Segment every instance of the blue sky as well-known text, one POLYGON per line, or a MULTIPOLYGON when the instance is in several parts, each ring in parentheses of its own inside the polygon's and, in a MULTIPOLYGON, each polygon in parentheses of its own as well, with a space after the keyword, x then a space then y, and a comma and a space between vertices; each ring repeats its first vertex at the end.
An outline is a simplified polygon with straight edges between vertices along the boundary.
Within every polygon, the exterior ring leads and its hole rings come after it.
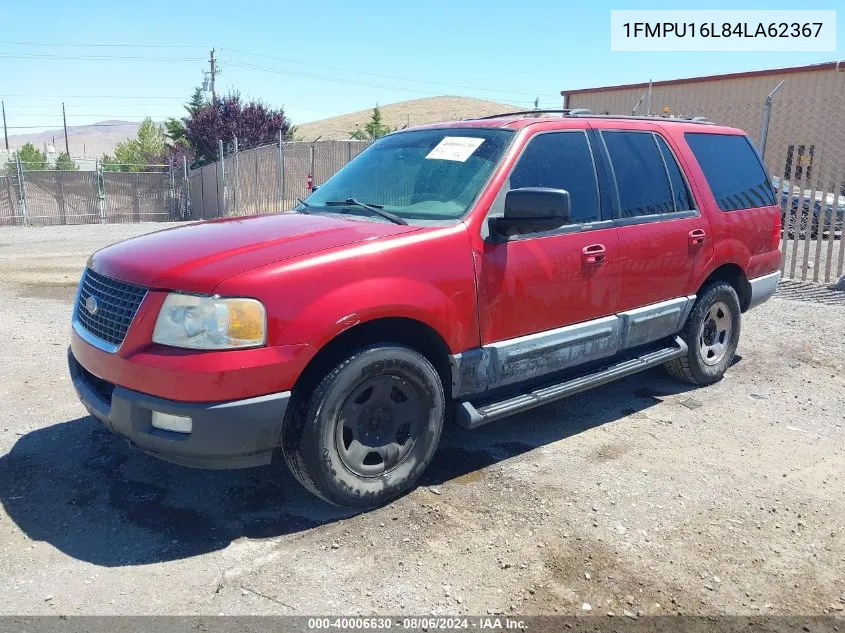
MULTIPOLYGON (((473 96, 529 107, 538 96, 543 107, 560 107, 559 90, 822 62, 845 57, 845 13, 838 14, 837 53, 611 53, 609 38, 610 9, 666 9, 678 6, 670 2, 567 2, 543 0, 525 3, 490 0, 478 2, 431 0, 424 2, 315 0, 267 2, 205 0, 201 3, 146 0, 141 3, 49 0, 45 2, 5 2, 0 15, 0 97, 5 101, 10 134, 61 127, 61 101, 67 102, 69 126, 110 119, 139 120, 147 115, 158 119, 182 114, 181 105, 202 80, 210 48, 215 47, 222 67, 217 90, 237 89, 245 96, 284 106, 293 122, 303 122, 396 101, 445 94, 473 96)), ((820 2, 809 6, 772 0, 710 3, 705 8, 780 9, 836 9, 839 2, 820 2)))

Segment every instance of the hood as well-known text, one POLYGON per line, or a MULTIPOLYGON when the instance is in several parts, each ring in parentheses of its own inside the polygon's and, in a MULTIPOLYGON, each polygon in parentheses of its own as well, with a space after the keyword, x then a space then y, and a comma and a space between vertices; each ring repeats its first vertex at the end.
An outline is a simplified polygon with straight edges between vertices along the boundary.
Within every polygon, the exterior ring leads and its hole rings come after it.
POLYGON ((95 253, 89 261, 89 267, 103 275, 155 289, 210 293, 221 282, 227 278, 257 267, 327 249, 414 231, 420 227, 371 221, 358 218, 340 218, 332 216, 283 213, 282 214, 222 219, 163 230, 123 241, 95 253))

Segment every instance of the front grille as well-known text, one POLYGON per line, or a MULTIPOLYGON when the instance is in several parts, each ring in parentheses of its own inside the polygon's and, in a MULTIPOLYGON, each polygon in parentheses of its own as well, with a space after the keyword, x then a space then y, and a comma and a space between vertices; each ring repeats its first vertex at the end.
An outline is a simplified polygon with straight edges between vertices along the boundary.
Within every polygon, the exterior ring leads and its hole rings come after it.
POLYGON ((147 290, 143 287, 112 279, 86 268, 83 275, 77 303, 75 307, 75 315, 80 324, 92 335, 114 346, 120 346, 147 290), (87 306, 88 298, 93 298, 97 309, 92 313, 87 306))

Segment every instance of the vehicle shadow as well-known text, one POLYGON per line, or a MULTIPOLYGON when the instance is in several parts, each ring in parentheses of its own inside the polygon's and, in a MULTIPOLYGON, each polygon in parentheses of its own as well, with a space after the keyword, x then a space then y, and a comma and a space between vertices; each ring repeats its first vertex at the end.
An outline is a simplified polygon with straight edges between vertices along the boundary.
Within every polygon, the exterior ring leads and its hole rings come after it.
MULTIPOLYGON (((200 471, 169 464, 136 451, 89 416, 38 429, 20 437, 7 455, 0 456, 0 500, 9 516, 29 539, 45 542, 74 558, 107 567, 137 565, 180 559, 224 548, 239 537, 268 538, 294 533, 355 515, 314 498, 295 481, 279 454, 270 467, 233 471, 200 471)), ((503 460, 607 423, 616 422, 657 404, 662 396, 684 392, 693 387, 668 378, 660 370, 652 370, 470 432, 451 424, 445 429, 441 445, 421 485, 439 485, 503 460)))

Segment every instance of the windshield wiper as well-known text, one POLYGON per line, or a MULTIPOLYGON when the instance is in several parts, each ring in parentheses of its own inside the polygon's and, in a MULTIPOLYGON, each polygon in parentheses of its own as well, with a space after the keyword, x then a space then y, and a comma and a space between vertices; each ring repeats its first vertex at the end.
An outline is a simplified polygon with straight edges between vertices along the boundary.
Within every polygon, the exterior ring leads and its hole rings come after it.
POLYGON ((308 214, 311 212, 307 209, 312 206, 301 198, 296 198, 297 202, 303 207, 296 210, 297 213, 308 214))
POLYGON ((394 223, 402 225, 406 225, 409 223, 406 220, 394 214, 384 210, 382 205, 369 204, 361 202, 354 198, 349 198, 343 201, 328 201, 324 203, 324 206, 357 206, 368 210, 394 223))

